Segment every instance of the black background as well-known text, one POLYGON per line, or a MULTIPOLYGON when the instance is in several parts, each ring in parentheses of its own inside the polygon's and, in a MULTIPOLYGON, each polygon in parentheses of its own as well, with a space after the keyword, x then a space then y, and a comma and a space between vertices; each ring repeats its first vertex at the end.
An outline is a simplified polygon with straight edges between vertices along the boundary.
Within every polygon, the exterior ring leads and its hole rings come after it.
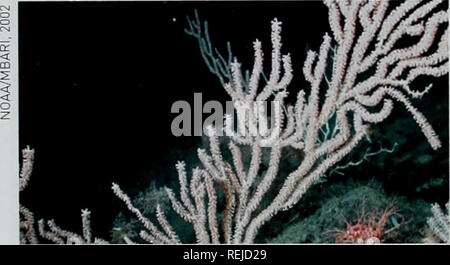
POLYGON ((227 97, 216 77, 209 73, 200 55, 197 41, 183 32, 187 25, 185 15, 192 16, 194 9, 198 9, 201 20, 208 20, 213 45, 226 54, 226 41, 232 42, 233 52, 247 69, 253 62, 252 42, 257 38, 261 40, 266 54, 270 55, 270 22, 275 16, 283 22, 283 51, 291 53, 294 69, 293 94, 304 84, 301 69, 308 48, 319 49, 323 33, 328 31, 327 9, 321 2, 236 2, 222 3, 200 2, 92 3, 68 2, 62 3, 40 2, 19 2, 20 106, 20 148, 29 145, 36 150, 35 167, 30 185, 21 195, 21 202, 34 212, 37 218, 53 219, 63 228, 74 231, 81 230, 81 209, 88 208, 93 212, 91 217, 94 234, 107 239, 114 217, 123 206, 110 190, 111 182, 117 182, 126 190, 151 177, 151 170, 174 170, 174 163, 168 162, 167 153, 174 147, 181 148, 195 145, 198 137, 173 137, 169 126, 175 115, 170 113, 171 104, 178 100, 193 101, 193 92, 203 92, 203 101, 211 99, 225 101, 227 97))
POLYGON ((91 246, 66 246, 56 245, 46 246, 40 245, 30 246, 3 246, 4 256, 32 262, 41 261, 47 264, 59 264, 63 261, 69 260, 74 263, 97 262, 117 264, 134 264, 143 262, 175 264, 286 264, 286 261, 312 260, 320 262, 327 262, 334 263, 342 261, 347 261, 350 257, 354 260, 365 260, 370 264, 380 264, 387 260, 397 263, 405 263, 409 264, 429 256, 445 259, 448 255, 448 245, 392 245, 384 244, 371 246, 361 245, 138 245, 133 246, 127 245, 91 246), (267 260, 230 260, 222 258, 218 258, 212 263, 208 260, 183 260, 183 253, 191 251, 216 251, 220 254, 226 254, 230 250, 267 250, 267 260))

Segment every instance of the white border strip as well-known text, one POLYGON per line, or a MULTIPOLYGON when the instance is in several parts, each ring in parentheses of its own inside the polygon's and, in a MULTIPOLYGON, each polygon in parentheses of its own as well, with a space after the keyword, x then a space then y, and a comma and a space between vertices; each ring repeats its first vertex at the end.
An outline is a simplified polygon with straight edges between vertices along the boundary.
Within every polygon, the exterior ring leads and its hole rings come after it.
POLYGON ((18 8, 18 2, 13 0, 0 0, 0 217, 0 244, 19 244, 19 181, 18 177, 19 173, 18 113, 18 8))

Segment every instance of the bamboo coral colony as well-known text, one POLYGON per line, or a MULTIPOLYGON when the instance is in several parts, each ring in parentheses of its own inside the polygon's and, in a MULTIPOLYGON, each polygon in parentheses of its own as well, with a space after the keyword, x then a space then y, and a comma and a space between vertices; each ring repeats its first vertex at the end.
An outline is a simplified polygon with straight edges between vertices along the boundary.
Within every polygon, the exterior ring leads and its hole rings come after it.
MULTIPOLYGON (((254 42, 255 58, 254 67, 248 79, 243 77, 240 65, 236 59, 229 64, 230 73, 228 82, 221 82, 234 103, 237 113, 237 131, 233 127, 233 116, 225 116, 225 133, 230 138, 229 146, 232 156, 232 165, 223 159, 218 136, 220 132, 217 128, 208 127, 210 150, 198 149, 198 156, 204 167, 193 169, 189 183, 184 162, 177 163, 180 187, 179 198, 167 187, 167 193, 173 208, 182 218, 193 225, 198 243, 252 243, 260 227, 280 211, 288 209, 297 203, 312 184, 356 147, 366 134, 368 124, 376 124, 387 118, 392 111, 394 100, 404 105, 421 129, 433 149, 438 149, 441 144, 435 132, 424 116, 412 105, 410 98, 419 99, 431 89, 430 85, 422 91, 411 90, 410 83, 420 75, 439 77, 448 73, 448 29, 445 25, 448 21, 447 11, 439 10, 440 0, 430 1, 409 0, 389 9, 390 1, 324 1, 329 9, 329 20, 335 45, 326 33, 318 53, 310 51, 303 66, 303 73, 310 86, 308 95, 303 89, 298 92, 295 106, 282 109, 288 94, 287 89, 292 79, 291 55, 281 55, 281 23, 276 18, 272 22, 272 47, 271 70, 265 84, 260 84, 261 77, 266 78, 263 72, 263 59, 262 44, 258 40, 254 42), (282 149, 288 147, 296 148, 303 153, 303 159, 298 168, 286 176, 280 176, 279 169, 282 149), (270 131, 267 127, 268 118, 262 103, 272 98, 276 101, 274 112, 274 125, 270 131), (284 182, 269 205, 262 207, 261 203, 276 179, 284 182), (265 174, 260 173, 262 148, 270 149, 270 162, 265 174), (318 137, 324 126, 328 126, 331 119, 336 124, 331 134, 324 138, 318 137), (396 44, 409 36, 418 41, 408 47, 396 48, 396 44), (250 166, 244 165, 242 153, 244 147, 251 148, 250 166), (221 215, 217 211, 219 192, 225 194, 225 206, 221 215), (332 58, 331 73, 326 68, 332 58), (220 215, 222 228, 217 227, 220 215)), ((113 184, 113 191, 141 221, 147 230, 140 233, 142 238, 153 243, 182 243, 169 223, 160 207, 156 206, 156 216, 161 228, 157 227, 138 210, 117 184, 113 184)), ((89 210, 82 210, 83 235, 79 235, 61 229, 52 221, 46 222, 51 231, 45 231, 45 222, 41 220, 38 226, 39 236, 56 243, 106 243, 103 239, 92 239, 89 210)), ((26 243, 37 243, 33 213, 21 205, 21 242, 26 243)), ((23 151, 23 162, 20 177, 20 191, 25 188, 29 180, 33 166, 34 150, 27 148, 23 151)), ((128 238, 124 238, 129 243, 134 243, 128 238)))
MULTIPOLYGON (((441 143, 432 127, 423 115, 412 105, 410 98, 421 98, 432 86, 427 87, 422 91, 411 90, 410 83, 420 75, 439 77, 447 74, 448 46, 447 12, 438 8, 442 1, 427 2, 415 0, 407 1, 389 10, 390 1, 325 1, 329 11, 329 22, 336 45, 332 48, 332 37, 325 33, 319 52, 309 51, 303 67, 303 75, 310 85, 309 96, 303 89, 298 92, 296 103, 284 112, 281 107, 288 94, 287 90, 292 78, 291 56, 281 54, 281 22, 276 19, 272 20, 272 40, 271 71, 266 85, 260 85, 260 78, 263 74, 263 55, 261 41, 255 40, 254 45, 254 66, 247 84, 243 79, 240 65, 235 58, 231 65, 231 80, 223 86, 231 98, 237 111, 237 131, 233 130, 233 116, 225 115, 225 133, 230 138, 229 147, 233 160, 233 167, 222 158, 217 128, 208 127, 210 153, 200 148, 197 154, 204 168, 194 168, 189 184, 183 161, 177 164, 180 188, 179 199, 171 189, 166 188, 172 207, 181 217, 193 226, 198 243, 252 243, 259 229, 276 214, 295 205, 313 183, 350 152, 366 136, 368 124, 379 124, 391 114, 395 101, 402 103, 411 114, 433 149, 439 149, 441 143), (285 177, 278 175, 282 149, 289 146, 301 150, 305 156, 298 168, 285 177), (260 203, 277 177, 285 181, 267 208, 260 209, 260 203), (275 105, 274 127, 269 131, 266 126, 268 117, 261 103, 272 97, 281 104, 275 105), (318 141, 319 130, 334 118, 337 122, 337 133, 324 141, 318 141), (262 147, 271 148, 269 167, 259 182, 255 181, 260 171, 262 147), (224 211, 221 216, 222 228, 218 229, 217 186, 222 188, 226 198, 224 211), (247 169, 243 164, 241 150, 245 145, 251 147, 251 162, 247 169), (418 41, 408 47, 396 48, 397 43, 407 36, 417 37, 418 41), (329 56, 333 59, 331 75, 327 76, 326 72, 329 56), (437 40, 437 47, 433 52, 430 47, 437 40), (441 35, 437 32, 441 27, 446 29, 441 35), (360 80, 363 74, 370 77, 360 80), (254 134, 255 127, 259 129, 258 134, 254 134), (363 30, 357 29, 358 23, 363 30)), ((148 230, 141 232, 141 237, 153 243, 181 243, 179 238, 161 211, 156 212, 162 231, 133 206, 117 184, 112 184, 114 192, 140 220, 148 230)))

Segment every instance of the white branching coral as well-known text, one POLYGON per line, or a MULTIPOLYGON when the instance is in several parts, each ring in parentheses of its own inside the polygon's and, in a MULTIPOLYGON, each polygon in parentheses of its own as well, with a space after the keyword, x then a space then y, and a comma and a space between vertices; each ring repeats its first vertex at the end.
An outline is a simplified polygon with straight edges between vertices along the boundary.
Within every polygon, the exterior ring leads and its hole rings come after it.
POLYGON ((39 241, 38 241, 36 233, 34 226, 35 224, 35 220, 34 215, 30 210, 25 207, 21 205, 19 209, 20 215, 21 216, 20 221, 20 240, 21 244, 38 244, 39 241))
MULTIPOLYGON (((19 209, 20 217, 20 240, 21 244, 37 244, 38 242, 34 226, 35 224, 35 220, 33 212, 28 209, 21 204, 19 209)), ((34 160, 34 150, 28 146, 22 150, 22 162, 21 169, 19 177, 19 191, 23 191, 27 186, 29 182, 33 170, 34 160)))
POLYGON ((148 219, 142 214, 140 210, 133 206, 131 200, 120 188, 117 184, 113 183, 112 188, 114 192, 117 197, 124 201, 128 209, 137 216, 138 219, 144 226, 148 231, 141 231, 140 236, 144 239, 151 243, 162 243, 169 244, 180 243, 178 238, 176 234, 174 233, 172 228, 166 219, 158 204, 157 211, 158 220, 163 228, 164 232, 162 232, 148 219))
MULTIPOLYGON (((90 216, 91 212, 87 209, 82 210, 82 236, 68 231, 63 230, 57 226, 53 220, 48 221, 47 224, 51 231, 45 231, 45 222, 42 218, 38 223, 38 234, 36 234, 34 213, 22 205, 21 204, 19 209, 20 215, 20 240, 21 244, 39 244, 38 236, 57 244, 109 244, 106 240, 95 238, 93 240, 92 235, 90 221, 90 216)), ((34 150, 27 146, 22 152, 23 161, 19 178, 19 183, 20 191, 23 191, 28 184, 33 171, 34 157, 34 150)))
MULTIPOLYGON (((320 177, 350 153, 366 135, 370 124, 380 123, 392 113, 395 102, 401 103, 411 114, 433 149, 437 149, 442 145, 436 133, 425 117, 412 103, 410 99, 419 99, 430 90, 431 86, 416 92, 410 85, 420 75, 438 77, 448 73, 448 11, 440 10, 441 0, 430 1, 408 0, 392 9, 390 1, 375 0, 338 1, 326 0, 332 36, 325 34, 319 52, 309 51, 303 66, 303 75, 310 85, 308 92, 302 89, 298 92, 295 105, 284 109, 284 102, 288 96, 288 88, 293 76, 293 71, 290 54, 282 54, 281 22, 276 19, 272 20, 272 46, 270 75, 264 75, 262 43, 256 39, 254 43, 254 66, 248 79, 243 78, 241 67, 236 58, 230 64, 230 82, 224 82, 224 88, 231 98, 237 113, 237 120, 231 115, 225 116, 225 133, 230 139, 228 147, 232 155, 232 164, 224 160, 218 139, 220 131, 216 128, 208 127, 209 151, 199 148, 198 155, 203 167, 194 169, 189 184, 184 162, 177 163, 180 188, 179 199, 171 189, 166 189, 174 209, 184 220, 193 225, 198 243, 252 243, 262 225, 279 212, 291 208, 320 177), (286 176, 278 176, 282 149, 286 147, 293 147, 303 153, 303 159, 297 169, 286 176), (276 182, 282 182, 281 187, 268 205, 260 205, 263 199, 276 182), (270 164, 262 175, 261 164, 262 148, 270 148, 270 164), (332 119, 335 124, 334 131, 325 140, 319 137, 321 130, 329 124, 332 119), (220 215, 217 211, 217 188, 225 195, 224 209, 220 215), (242 152, 244 146, 251 149, 250 166, 243 165, 242 152), (267 100, 275 103, 270 118, 264 105, 267 100), (270 130, 268 125, 269 119, 273 121, 270 130), (219 215, 222 225, 219 230, 219 215)), ((142 238, 154 243, 179 243, 179 239, 161 212, 157 216, 161 229, 148 220, 133 205, 117 184, 113 184, 114 192, 140 220, 148 230, 141 232, 142 238)))
POLYGON ((29 145, 26 148, 22 150, 22 165, 20 174, 19 179, 19 189, 20 191, 24 190, 27 185, 30 178, 33 170, 34 158, 34 149, 30 149, 29 145))
POLYGON ((434 235, 438 237, 442 242, 446 243, 450 243, 450 203, 449 201, 446 205, 447 212, 445 215, 444 211, 437 203, 432 205, 431 209, 432 213, 431 217, 427 219, 427 222, 430 228, 434 235))
POLYGON ((82 235, 77 234, 69 231, 64 230, 57 226, 54 220, 47 221, 47 224, 50 230, 51 231, 46 231, 45 226, 45 222, 43 219, 39 220, 38 225, 39 234, 44 238, 54 243, 59 244, 108 244, 108 242, 102 239, 92 237, 90 222, 90 216, 91 212, 87 209, 83 209, 81 214, 82 220, 82 235))
MULTIPOLYGON (((21 204, 19 209, 20 217, 20 242, 23 244, 29 243, 32 244, 37 244, 38 242, 34 226, 35 222, 34 214, 27 208, 22 205, 21 204)), ((19 178, 19 191, 23 191, 27 186, 29 182, 33 170, 34 158, 34 150, 28 146, 22 150, 22 164, 20 173, 19 178)))

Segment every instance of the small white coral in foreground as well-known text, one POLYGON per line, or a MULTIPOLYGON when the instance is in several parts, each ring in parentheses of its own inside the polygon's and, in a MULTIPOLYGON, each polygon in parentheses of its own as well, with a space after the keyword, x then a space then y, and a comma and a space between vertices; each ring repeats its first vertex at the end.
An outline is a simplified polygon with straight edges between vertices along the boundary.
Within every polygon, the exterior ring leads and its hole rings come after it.
POLYGON ((450 204, 449 201, 446 205, 447 210, 447 214, 444 213, 444 211, 437 203, 433 204, 431 209, 433 216, 427 219, 427 222, 434 234, 436 236, 441 240, 446 243, 450 243, 450 214, 449 216, 450 209, 450 204))
POLYGON ((40 236, 54 243, 59 244, 107 244, 109 243, 105 240, 97 238, 92 239, 92 235, 90 223, 90 216, 91 212, 87 209, 83 209, 81 214, 82 220, 82 225, 83 235, 79 235, 69 231, 64 230, 57 226, 53 219, 49 221, 48 220, 47 224, 51 231, 45 231, 45 222, 42 218, 38 224, 38 228, 40 236))

